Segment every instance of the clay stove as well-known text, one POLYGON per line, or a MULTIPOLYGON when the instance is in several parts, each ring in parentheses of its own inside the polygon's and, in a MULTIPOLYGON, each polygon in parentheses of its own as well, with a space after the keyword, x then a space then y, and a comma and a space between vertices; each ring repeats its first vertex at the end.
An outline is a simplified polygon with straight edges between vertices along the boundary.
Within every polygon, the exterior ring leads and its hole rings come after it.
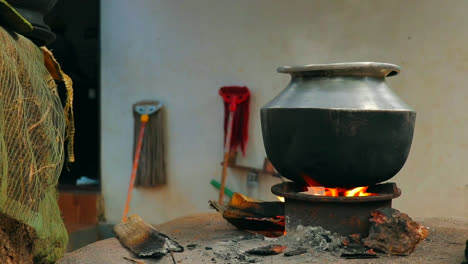
POLYGON ((272 187, 272 193, 285 198, 286 232, 295 232, 297 225, 310 226, 321 226, 330 231, 345 235, 358 233, 364 236, 368 235, 370 212, 378 208, 391 207, 392 200, 401 194, 395 183, 381 183, 390 179, 403 167, 410 150, 413 134, 416 113, 393 92, 384 79, 399 74, 399 66, 386 63, 358 62, 297 66, 286 66, 278 68, 278 72, 291 74, 291 80, 287 88, 261 109, 262 132, 267 156, 281 175, 293 182, 284 182, 272 187), (347 193, 362 189, 367 190, 362 196, 348 197, 347 193), (321 188, 330 192, 310 192, 311 189, 321 188))
POLYGON ((284 198, 286 228, 287 232, 294 232, 299 225, 306 226, 321 226, 325 229, 343 235, 360 234, 364 237, 368 235, 370 212, 378 208, 387 207, 391 207, 392 203, 392 199, 399 197, 401 192, 395 183, 387 183, 375 185, 367 189, 375 195, 368 196, 339 197, 304 194, 308 187, 300 187, 292 182, 283 182, 272 187, 272 192, 277 195, 284 198))

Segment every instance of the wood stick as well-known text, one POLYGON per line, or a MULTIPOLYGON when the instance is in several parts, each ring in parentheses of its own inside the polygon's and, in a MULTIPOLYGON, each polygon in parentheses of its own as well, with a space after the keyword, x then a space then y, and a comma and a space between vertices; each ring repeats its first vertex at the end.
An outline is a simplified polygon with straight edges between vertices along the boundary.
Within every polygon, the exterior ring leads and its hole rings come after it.
POLYGON ((143 261, 137 260, 130 258, 127 257, 123 257, 124 259, 129 261, 133 263, 140 264, 145 264, 143 261))
POLYGON ((173 262, 173 264, 177 264, 175 258, 174 259, 174 255, 172 251, 172 250, 169 249, 170 254, 173 262))
POLYGON ((133 189, 136 175, 138 167, 142 145, 145 127, 148 120, 144 121, 144 123, 142 119, 140 130, 139 138, 137 147, 135 153, 131 178, 128 190, 126 202, 122 219, 122 222, 126 222, 127 220, 131 198, 131 194, 133 189))
POLYGON ((228 163, 230 155, 230 140, 231 142, 233 124, 235 111, 230 111, 229 114, 228 121, 228 125, 225 142, 225 150, 223 166, 222 175, 221 186, 220 188, 219 199, 218 203, 223 204, 224 200, 224 191, 226 180, 228 163))

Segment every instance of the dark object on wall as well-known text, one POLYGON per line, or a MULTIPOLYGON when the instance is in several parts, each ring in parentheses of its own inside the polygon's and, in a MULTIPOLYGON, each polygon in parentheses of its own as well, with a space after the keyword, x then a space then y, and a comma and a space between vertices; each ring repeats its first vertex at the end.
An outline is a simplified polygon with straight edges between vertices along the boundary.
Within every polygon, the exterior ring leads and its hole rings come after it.
POLYGON ((33 41, 36 45, 41 46, 47 45, 55 40, 55 34, 51 31, 50 27, 46 25, 44 21, 44 17, 54 6, 57 2, 57 0, 8 0, 9 3, 27 20, 31 23, 33 27, 33 32, 25 33, 24 35, 33 41))
POLYGON ((407 214, 402 213, 395 209, 389 208, 381 208, 371 212, 372 217, 370 220, 371 225, 368 237, 363 240, 365 246, 391 255, 406 255, 414 251, 417 245, 428 236, 429 232, 426 228, 413 221, 407 214))
POLYGON ((223 205, 224 195, 224 191, 227 173, 228 162, 231 156, 231 152, 235 152, 238 146, 240 147, 244 155, 248 137, 249 103, 250 105, 250 92, 247 87, 233 86, 224 86, 219 89, 219 95, 222 97, 224 105, 224 154, 221 184, 218 202, 223 205))
POLYGON ((245 155, 247 140, 248 142, 248 126, 250 106, 250 90, 246 87, 230 86, 220 87, 219 94, 223 98, 224 110, 224 139, 226 142, 229 125, 229 116, 232 111, 233 113, 232 128, 229 146, 230 149, 224 151, 227 152, 236 151, 239 146, 244 155, 245 155))
POLYGON ((261 121, 264 144, 268 158, 281 175, 301 185, 306 185, 305 177, 315 180, 322 186, 331 187, 350 187, 369 186, 392 178, 403 166, 408 156, 412 141, 416 113, 394 93, 385 81, 385 77, 398 74, 400 70, 399 66, 387 63, 358 62, 299 66, 286 66, 278 68, 278 72, 291 74, 292 78, 287 88, 261 109, 261 121))
POLYGON ((163 105, 158 101, 142 101, 133 105, 134 123, 134 149, 136 147, 141 123, 140 118, 140 112, 148 109, 149 120, 146 126, 145 130, 137 173, 135 181, 135 187, 152 187, 164 184, 166 184, 165 159, 164 151, 165 145, 164 138, 163 115, 163 105))

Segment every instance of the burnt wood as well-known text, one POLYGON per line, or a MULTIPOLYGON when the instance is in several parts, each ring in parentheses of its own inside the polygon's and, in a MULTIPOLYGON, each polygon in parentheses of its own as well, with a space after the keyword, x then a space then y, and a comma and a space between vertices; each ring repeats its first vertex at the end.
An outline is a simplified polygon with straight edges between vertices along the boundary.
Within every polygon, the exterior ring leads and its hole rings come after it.
POLYGON ((371 225, 368 237, 363 240, 365 246, 392 255, 407 255, 414 251, 417 245, 427 237, 429 233, 428 229, 420 225, 414 221, 406 214, 402 213, 395 209, 389 208, 380 208, 371 212, 372 217, 370 220, 371 225))

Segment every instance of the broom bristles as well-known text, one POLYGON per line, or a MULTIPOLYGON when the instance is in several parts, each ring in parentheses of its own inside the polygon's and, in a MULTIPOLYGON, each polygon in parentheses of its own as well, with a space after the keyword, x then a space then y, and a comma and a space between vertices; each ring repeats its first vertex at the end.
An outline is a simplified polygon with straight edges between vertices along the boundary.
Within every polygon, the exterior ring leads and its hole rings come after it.
MULTIPOLYGON (((164 140, 163 117, 163 109, 159 108, 155 113, 149 115, 149 120, 146 126, 143 141, 137 173, 135 180, 135 187, 154 187, 160 185, 166 184, 165 162, 164 151, 164 140)), ((141 124, 140 118, 140 114, 135 111, 136 106, 147 105, 152 105, 161 106, 161 103, 157 101, 142 101, 133 105, 134 120, 134 147, 137 143, 138 132, 141 124)))

